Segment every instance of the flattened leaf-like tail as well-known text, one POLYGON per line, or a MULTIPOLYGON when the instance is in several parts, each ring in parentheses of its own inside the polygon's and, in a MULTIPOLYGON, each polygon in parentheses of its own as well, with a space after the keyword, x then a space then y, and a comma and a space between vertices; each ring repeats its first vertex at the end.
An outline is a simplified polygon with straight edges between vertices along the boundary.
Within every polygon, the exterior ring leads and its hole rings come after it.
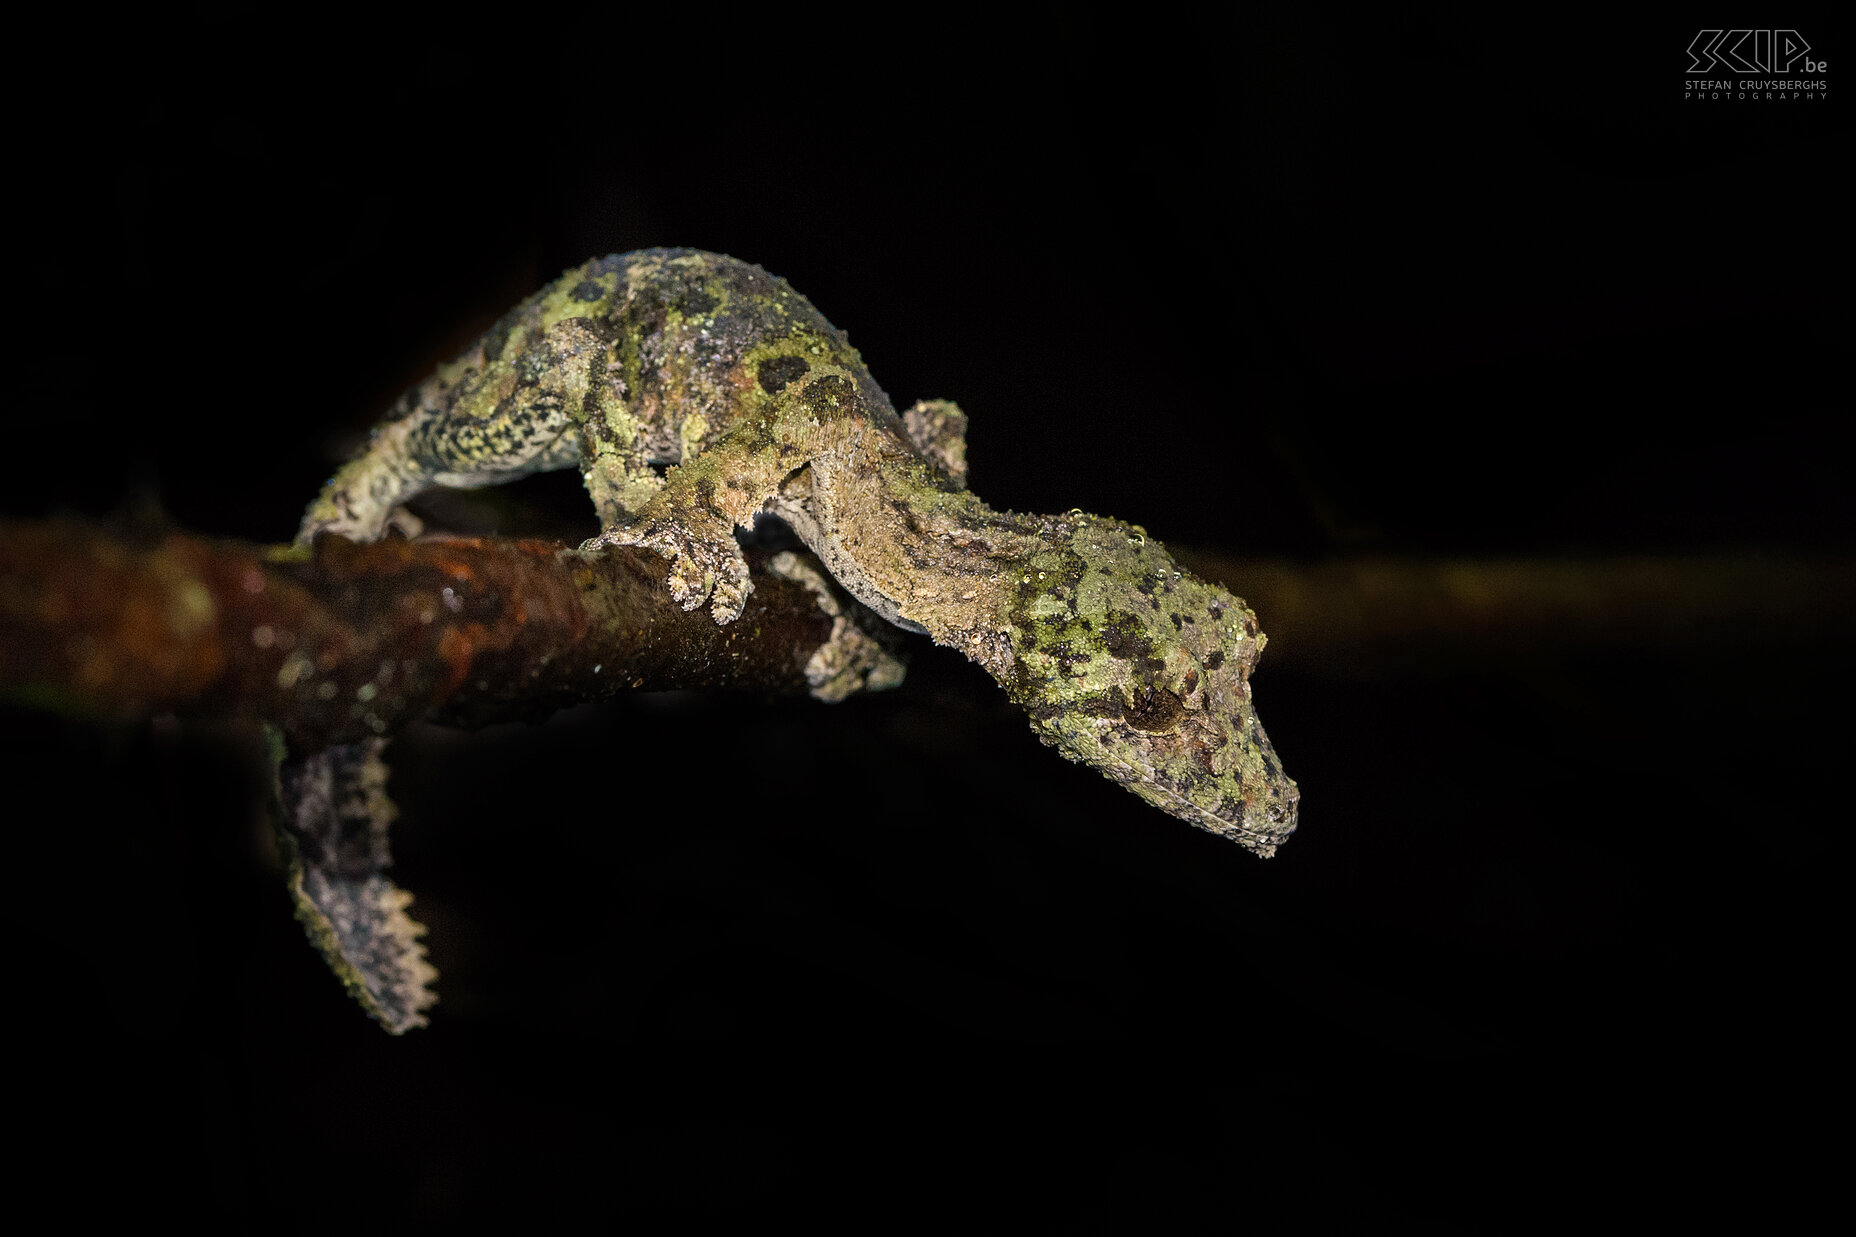
POLYGON ((396 812, 386 793, 387 769, 381 757, 387 741, 379 738, 331 748, 298 758, 289 757, 281 733, 267 726, 279 846, 298 919, 339 978, 370 1015, 394 1035, 428 1023, 423 1012, 438 999, 429 986, 437 975, 419 939, 426 929, 405 914, 412 895, 394 885, 382 872, 391 863, 387 833, 396 812))

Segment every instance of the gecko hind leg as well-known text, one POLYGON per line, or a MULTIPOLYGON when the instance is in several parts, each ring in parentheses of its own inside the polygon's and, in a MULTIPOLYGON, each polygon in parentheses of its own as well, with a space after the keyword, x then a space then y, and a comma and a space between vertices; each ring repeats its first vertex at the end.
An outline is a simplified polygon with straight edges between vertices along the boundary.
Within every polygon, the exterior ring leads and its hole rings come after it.
POLYGON ((578 441, 558 430, 501 445, 493 452, 482 451, 474 458, 466 452, 479 441, 480 426, 448 426, 439 416, 411 425, 394 425, 377 434, 362 453, 339 470, 305 512, 296 541, 302 545, 325 531, 360 542, 380 540, 389 527, 408 528, 403 504, 434 486, 477 488, 508 482, 532 473, 570 467, 578 460, 578 441))
POLYGON ((659 474, 644 462, 601 443, 582 473, 603 531, 580 545, 583 553, 595 553, 607 546, 640 546, 650 549, 672 564, 665 581, 676 601, 685 610, 694 610, 713 596, 716 621, 726 623, 739 615, 750 589, 747 566, 727 517, 702 509, 677 516, 678 496, 667 474, 659 474))
POLYGON ((359 454, 336 473, 305 513, 297 539, 300 544, 327 530, 360 542, 380 539, 395 508, 434 485, 477 488, 509 481, 533 473, 572 466, 580 460, 581 445, 570 410, 583 404, 592 360, 601 351, 583 323, 562 322, 517 357, 502 356, 454 381, 441 372, 403 397, 359 454))
POLYGON ((607 546, 640 546, 650 549, 671 564, 665 581, 674 599, 683 610, 694 610, 708 600, 715 620, 723 625, 739 617, 752 590, 747 562, 734 535, 734 524, 724 519, 695 519, 641 514, 640 518, 610 528, 581 545, 582 551, 591 553, 607 546))
POLYGON ((751 527, 764 502, 779 491, 781 480, 796 466, 759 447, 749 436, 729 436, 684 459, 682 463, 667 470, 655 490, 641 491, 635 510, 601 509, 604 531, 581 547, 589 553, 606 546, 644 546, 670 562, 666 582, 675 600, 684 610, 694 610, 709 599, 716 623, 727 624, 739 617, 752 590, 747 563, 735 534, 736 527, 751 527))

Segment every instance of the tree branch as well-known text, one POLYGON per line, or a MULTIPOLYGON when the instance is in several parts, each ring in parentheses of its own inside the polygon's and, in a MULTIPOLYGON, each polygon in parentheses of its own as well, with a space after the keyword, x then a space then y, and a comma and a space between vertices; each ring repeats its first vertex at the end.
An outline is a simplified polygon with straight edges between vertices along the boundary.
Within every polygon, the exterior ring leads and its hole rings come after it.
POLYGON ((0 522, 0 695, 80 714, 131 717, 160 712, 251 717, 278 723, 301 751, 385 733, 414 718, 469 724, 533 715, 631 690, 728 688, 835 698, 900 682, 892 629, 830 586, 804 554, 752 554, 754 593, 741 618, 720 628, 704 609, 682 612, 663 586, 664 560, 641 548, 584 557, 552 543, 487 539, 387 541, 364 545, 323 537, 311 552, 168 532, 131 542, 93 524, 0 522))
POLYGON ((1842 647, 1856 618, 1856 562, 1846 557, 1761 554, 1747 551, 1669 555, 1468 558, 1358 557, 1311 565, 1237 558, 1175 548, 1180 560, 1208 578, 1223 581, 1247 599, 1271 637, 1261 665, 1341 677, 1373 677, 1467 666, 1499 671, 1545 656, 1606 652, 1669 657, 1720 656, 1724 649, 1842 647))
MULTIPOLYGON (((640 548, 584 558, 553 543, 488 539, 385 541, 364 546, 324 537, 312 553, 170 532, 128 538, 95 524, 3 520, 0 524, 0 696, 78 714, 131 717, 163 712, 277 721, 301 751, 384 733, 415 717, 464 724, 533 716, 632 690, 728 688, 834 698, 899 682, 898 632, 835 589, 805 554, 750 554, 755 590, 742 619, 719 628, 705 610, 680 611, 663 586, 663 560, 640 548)), ((1272 638, 1264 665, 1338 675, 1374 674, 1467 659, 1485 667, 1556 650, 1611 649, 1684 653, 1714 647, 1722 631, 1787 645, 1841 639, 1856 616, 1856 567, 1840 559, 1782 561, 1751 555, 1584 560, 1358 560, 1310 566, 1181 552, 1181 559, 1241 592, 1264 618, 1272 638)))

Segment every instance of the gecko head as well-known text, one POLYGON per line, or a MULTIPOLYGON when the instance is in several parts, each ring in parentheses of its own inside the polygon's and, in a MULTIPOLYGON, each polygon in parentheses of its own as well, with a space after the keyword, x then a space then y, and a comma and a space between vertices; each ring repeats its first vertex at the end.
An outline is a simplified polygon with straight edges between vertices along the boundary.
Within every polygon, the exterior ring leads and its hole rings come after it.
POLYGON ((1229 591, 1186 573, 1139 527, 1074 512, 1053 522, 1045 539, 1052 548, 1021 571, 1011 612, 1014 665, 1010 690, 1030 714, 1039 736, 1074 760, 1088 764, 1163 810, 1267 856, 1295 829, 1299 791, 1282 767, 1254 709, 1249 678, 1265 642, 1252 611, 1229 591))

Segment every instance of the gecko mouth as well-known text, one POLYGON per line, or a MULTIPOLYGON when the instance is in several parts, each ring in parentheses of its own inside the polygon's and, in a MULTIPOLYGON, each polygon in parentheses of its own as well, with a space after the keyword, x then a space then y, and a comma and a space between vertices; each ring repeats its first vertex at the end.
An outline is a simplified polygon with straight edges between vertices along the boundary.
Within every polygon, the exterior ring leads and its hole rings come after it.
MULTIPOLYGON (((1123 755, 1116 743, 1098 742, 1094 752, 1078 752, 1089 763, 1109 766, 1121 775, 1113 778, 1161 810, 1211 832, 1236 841, 1266 858, 1296 829, 1300 789, 1280 771, 1266 735, 1255 720, 1256 741, 1276 775, 1246 795, 1235 793, 1237 786, 1212 785, 1218 799, 1214 807, 1192 795, 1192 787, 1158 774, 1152 764, 1137 763, 1123 755)), ((1146 735, 1130 736, 1139 747, 1146 735)), ((1228 776, 1217 781, 1229 783, 1228 776)))

